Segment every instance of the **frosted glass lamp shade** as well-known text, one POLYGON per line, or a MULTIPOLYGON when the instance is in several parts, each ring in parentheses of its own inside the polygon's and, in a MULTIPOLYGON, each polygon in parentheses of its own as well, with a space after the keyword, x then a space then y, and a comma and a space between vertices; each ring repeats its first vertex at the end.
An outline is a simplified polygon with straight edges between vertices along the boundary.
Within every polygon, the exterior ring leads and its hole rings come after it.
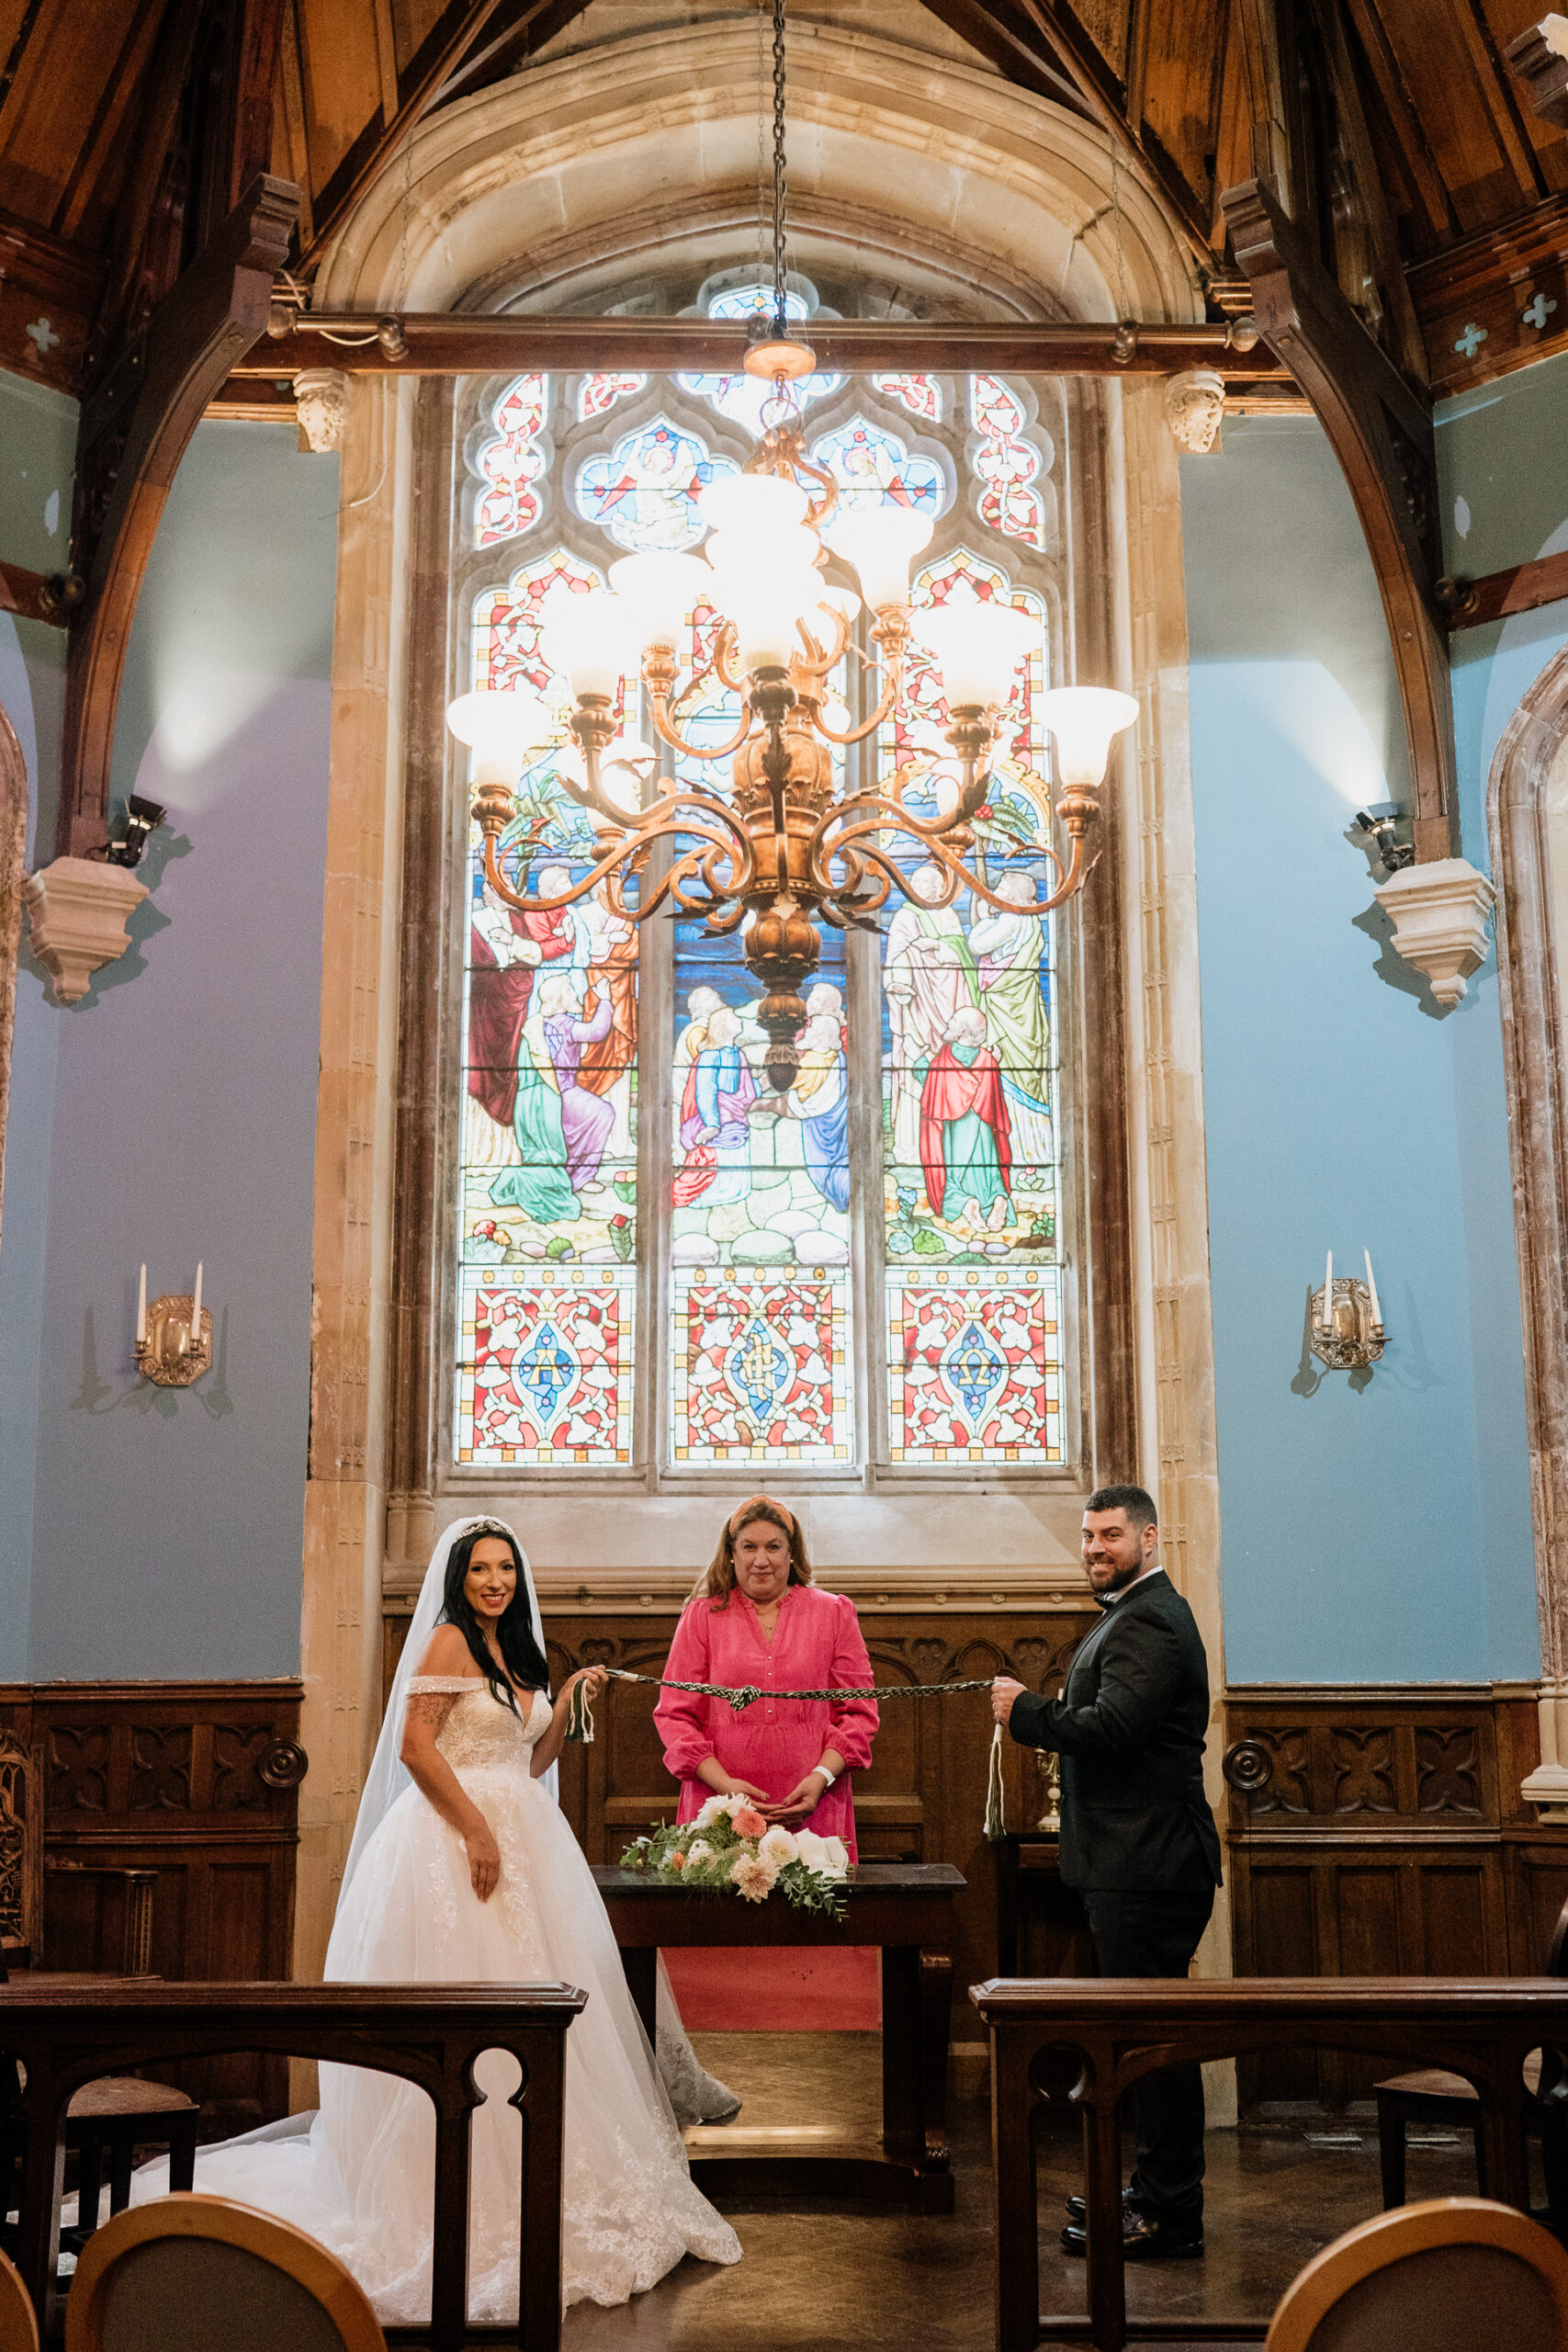
POLYGON ((698 494, 697 504, 704 520, 713 531, 739 533, 751 542, 804 523, 809 501, 803 486, 777 475, 742 474, 713 481, 698 494))
POLYGON ((639 651, 652 647, 671 651, 682 644, 686 622, 695 605, 711 593, 708 571, 696 556, 682 553, 648 552, 621 558, 609 568, 610 586, 629 608, 634 636, 639 651))
POLYGON ((743 571, 713 571, 713 601, 735 626, 739 668, 747 673, 762 667, 786 667, 799 649, 795 623, 818 604, 821 588, 820 575, 809 568, 778 570, 750 565, 743 571))
POLYGON ((548 741, 555 727, 551 712, 538 697, 528 692, 479 689, 454 699, 447 707, 446 722, 455 738, 469 746, 475 756, 479 782, 514 783, 530 752, 548 741))
POLYGON ((865 602, 874 612, 908 605, 908 570, 913 558, 926 548, 932 534, 932 520, 908 508, 886 504, 848 514, 831 531, 833 549, 854 566, 865 602))
POLYGON ((987 602, 922 610, 911 616, 914 632, 931 652, 942 674, 943 692, 949 709, 1005 707, 1010 699, 1016 670, 1039 639, 1039 623, 1010 606, 987 602))
POLYGON ((1042 720, 1055 739, 1058 776, 1066 785, 1096 790, 1104 780, 1111 739, 1133 724, 1139 713, 1134 697, 1109 688, 1066 687, 1048 691, 1039 699, 1042 720))
POLYGON ((554 671, 567 677, 575 698, 594 695, 614 701, 625 674, 634 666, 637 653, 635 615, 620 597, 609 592, 558 596, 546 606, 540 644, 554 671))
MULTIPOLYGON (((622 732, 606 746, 600 759, 599 776, 604 796, 629 822, 640 814, 644 782, 658 764, 655 749, 628 732, 622 732)), ((596 811, 590 811, 590 822, 597 827, 604 822, 596 811)))
POLYGON ((728 529, 711 534, 703 552, 711 566, 716 571, 754 572, 765 568, 796 570, 814 566, 821 550, 818 535, 805 525, 793 525, 755 533, 728 529))

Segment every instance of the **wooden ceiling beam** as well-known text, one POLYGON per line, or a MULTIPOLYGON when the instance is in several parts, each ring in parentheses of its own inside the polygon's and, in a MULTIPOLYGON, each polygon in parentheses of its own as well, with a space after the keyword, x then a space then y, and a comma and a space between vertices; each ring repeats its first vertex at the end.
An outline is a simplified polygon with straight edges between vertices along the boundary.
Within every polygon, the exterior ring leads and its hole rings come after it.
POLYGON ((1387 310, 1397 361, 1415 380, 1425 385, 1429 376, 1427 358, 1400 254, 1395 225, 1388 204, 1349 49, 1340 0, 1309 0, 1323 44, 1339 130, 1375 259, 1379 288, 1387 310))
POLYGON ((1224 201, 1238 262, 1252 287, 1258 326, 1308 397, 1342 467, 1362 526, 1382 599, 1404 707, 1418 861, 1427 862, 1460 854, 1452 705, 1445 622, 1434 592, 1441 569, 1435 446, 1430 408, 1393 366, 1268 187, 1256 179, 1226 192, 1224 201))
POLYGON ((132 618, 158 525, 178 465, 209 400, 265 326, 276 275, 286 260, 299 195, 291 184, 263 175, 152 312, 145 328, 80 414, 72 563, 86 592, 71 617, 57 854, 80 856, 101 846, 106 833, 115 719, 132 618))
MULTIPOLYGON (((700 373, 734 371, 742 342, 734 322, 679 319, 411 312, 386 322, 386 349, 372 315, 343 311, 302 314, 292 333, 262 338, 231 369, 235 380, 282 379, 307 367, 327 366, 367 376, 480 374, 533 368, 566 372, 613 368, 700 373)), ((1115 322, 992 322, 945 325, 883 321, 812 321, 812 342, 818 367, 853 373, 909 368, 963 372, 975 368, 1047 374, 1170 373, 1199 365, 1213 367, 1236 382, 1288 382, 1288 371, 1255 339, 1243 321, 1198 325, 1138 324, 1129 339, 1115 322)))
POLYGON ((1157 138, 1142 123, 1129 120, 1126 88, 1108 66, 1093 40, 1069 7, 1044 0, 1024 0, 1011 10, 1000 0, 922 0, 931 13, 999 68, 1011 83, 1074 107, 1115 138, 1141 164, 1178 220, 1196 257, 1207 265, 1213 259, 1207 220, 1209 191, 1192 189, 1157 138))
POLYGON ((586 0, 451 0, 398 81, 400 102, 396 115, 376 132, 372 121, 352 145, 339 168, 312 197, 313 232, 310 248, 301 257, 304 264, 313 263, 351 209, 434 105, 480 39, 504 11, 510 34, 524 32, 548 17, 551 34, 582 12, 586 0))

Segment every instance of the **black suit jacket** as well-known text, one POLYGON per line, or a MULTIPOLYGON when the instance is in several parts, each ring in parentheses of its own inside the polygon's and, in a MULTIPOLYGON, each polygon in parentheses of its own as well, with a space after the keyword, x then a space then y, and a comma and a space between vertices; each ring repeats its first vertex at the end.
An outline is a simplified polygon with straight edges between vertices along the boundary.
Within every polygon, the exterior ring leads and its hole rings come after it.
POLYGON ((1064 1883, 1077 1889, 1201 1893, 1221 1882, 1220 1843, 1202 1784, 1201 1765, 1210 1707, 1206 1656, 1191 1610, 1161 1569, 1126 1589, 1079 1646, 1059 1701, 1022 1692, 1015 1702, 1009 1728, 1021 1745, 1060 1751, 1062 1765, 1060 1867, 1064 1883))

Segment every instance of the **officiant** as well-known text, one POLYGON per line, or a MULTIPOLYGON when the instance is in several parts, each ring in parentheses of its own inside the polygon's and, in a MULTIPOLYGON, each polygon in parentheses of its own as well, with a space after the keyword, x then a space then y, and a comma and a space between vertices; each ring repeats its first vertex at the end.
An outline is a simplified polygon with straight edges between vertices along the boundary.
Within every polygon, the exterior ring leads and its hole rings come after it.
POLYGON ((712 1793, 744 1793, 769 1821, 843 1839, 852 1863, 856 1857, 852 1774, 869 1767, 879 1713, 871 1699, 799 1700, 774 1695, 789 1690, 865 1689, 874 1679, 852 1600, 815 1588, 801 1522, 781 1502, 759 1494, 734 1510, 723 1527, 716 1554, 681 1616, 664 1671, 670 1680, 757 1688, 761 1695, 740 1713, 723 1701, 666 1688, 654 1713, 669 1770, 682 1783, 677 1820, 692 1819, 712 1793))

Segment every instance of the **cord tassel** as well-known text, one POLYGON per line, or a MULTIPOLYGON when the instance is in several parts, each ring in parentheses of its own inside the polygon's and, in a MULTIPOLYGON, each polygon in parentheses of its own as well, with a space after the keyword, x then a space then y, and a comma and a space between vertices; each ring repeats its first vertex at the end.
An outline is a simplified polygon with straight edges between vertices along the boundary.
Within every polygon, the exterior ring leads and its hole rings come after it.
POLYGON ((1005 1813, 1005 1796, 1002 1758, 1002 1727, 999 1722, 994 1724, 988 1764, 987 1798, 984 1825, 984 1836, 988 1842, 1000 1842, 1006 1836, 1005 1813))
POLYGON ((570 1743, 594 1744, 595 1733, 592 1704, 586 1679, 575 1682, 570 1693, 565 1739, 570 1743))

